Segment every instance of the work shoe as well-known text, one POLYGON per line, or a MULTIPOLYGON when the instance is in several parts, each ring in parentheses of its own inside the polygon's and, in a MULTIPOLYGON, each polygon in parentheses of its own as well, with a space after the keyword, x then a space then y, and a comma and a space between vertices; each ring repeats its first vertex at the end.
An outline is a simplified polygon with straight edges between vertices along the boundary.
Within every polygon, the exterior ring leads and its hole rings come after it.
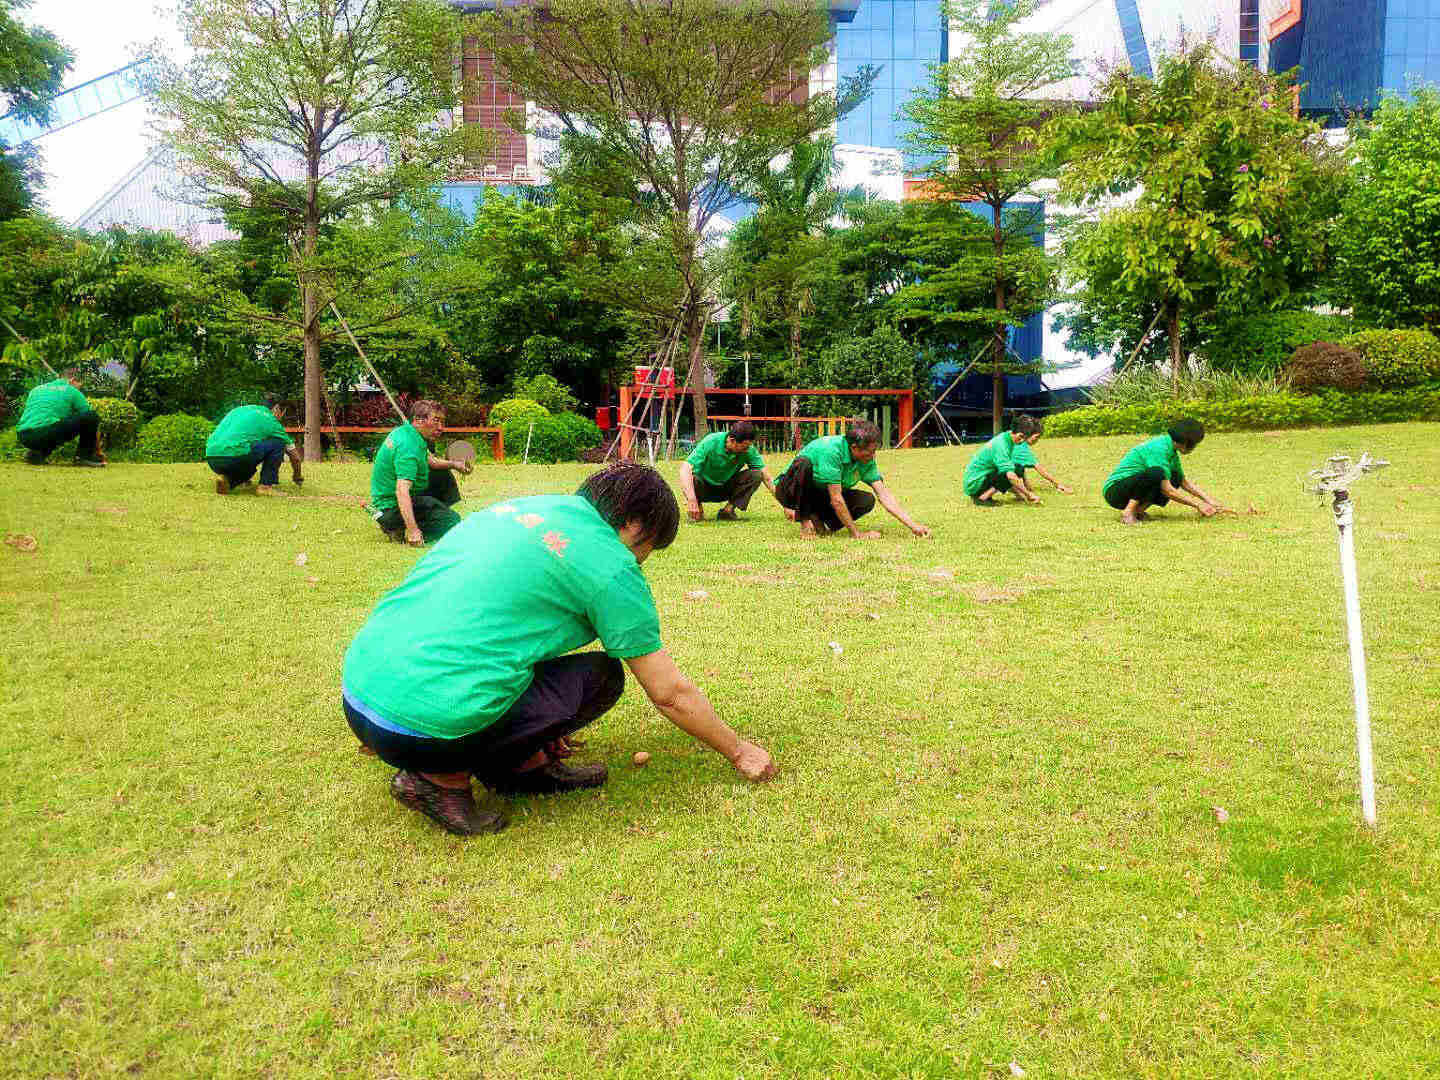
POLYGON ((215 491, 217 495, 227 495, 231 490, 231 485, 228 479, 223 476, 217 476, 215 483, 215 491))
POLYGON ((438 786, 415 772, 400 770, 394 776, 391 786, 392 796, 402 804, 432 819, 452 834, 469 835, 500 831, 506 827, 508 821, 499 814, 483 812, 477 808, 470 788, 455 789, 438 786))
POLYGON ((73 463, 77 466, 84 467, 105 467, 107 462, 94 458, 80 457, 76 457, 73 463))
POLYGON ((47 459, 47 455, 35 450, 28 450, 25 456, 25 463, 33 465, 44 465, 47 459))
POLYGON ((551 761, 545 765, 528 771, 512 773, 484 781, 497 793, 509 795, 557 793, 602 786, 608 778, 608 769, 602 764, 571 766, 559 761, 551 761))
POLYGON ((737 512, 733 509, 727 508, 721 508, 716 515, 717 520, 724 521, 739 521, 737 512))

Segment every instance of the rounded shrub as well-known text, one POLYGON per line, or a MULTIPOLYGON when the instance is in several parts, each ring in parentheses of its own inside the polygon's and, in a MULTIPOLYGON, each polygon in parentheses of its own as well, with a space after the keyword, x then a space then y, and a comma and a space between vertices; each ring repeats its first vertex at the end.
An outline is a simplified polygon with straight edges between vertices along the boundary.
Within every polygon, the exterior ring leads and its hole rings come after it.
POLYGON ((1325 388, 1354 391, 1364 388, 1367 380, 1367 370, 1363 358, 1354 350, 1329 342, 1316 342, 1297 349, 1284 369, 1284 376, 1290 388, 1303 392, 1309 392, 1325 388))
POLYGON ((156 416, 140 429, 136 443, 136 456, 140 461, 161 463, 180 462, 198 462, 204 460, 204 449, 206 441, 216 426, 207 419, 183 413, 156 416))
POLYGON ((100 416, 99 436, 101 445, 108 449, 127 450, 134 447, 141 423, 140 410, 130 401, 113 397, 93 397, 88 399, 91 406, 100 416))
POLYGON ((1357 333, 1341 339, 1339 343, 1359 353, 1363 360, 1372 386, 1384 390, 1403 389, 1440 379, 1440 340, 1425 330, 1411 329, 1407 330, 1374 330, 1357 333))
POLYGON ((490 410, 489 419, 491 425, 504 427, 511 421, 517 419, 537 419, 551 416, 550 411, 538 402, 525 398, 511 398, 500 401, 490 410))
POLYGON ((584 451, 599 445, 601 438, 600 430, 593 422, 572 413, 562 413, 554 416, 524 417, 510 420, 503 425, 506 459, 521 460, 527 458, 530 463, 555 463, 579 460, 584 451))

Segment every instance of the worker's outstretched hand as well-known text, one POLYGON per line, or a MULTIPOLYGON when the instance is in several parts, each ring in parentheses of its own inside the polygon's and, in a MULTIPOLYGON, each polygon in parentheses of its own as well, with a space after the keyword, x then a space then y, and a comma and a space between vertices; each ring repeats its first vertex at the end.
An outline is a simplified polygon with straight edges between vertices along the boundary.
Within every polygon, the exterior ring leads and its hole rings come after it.
POLYGON ((732 759, 732 764, 746 779, 755 782, 763 782, 775 777, 777 769, 769 753, 757 744, 742 740, 735 755, 732 759))

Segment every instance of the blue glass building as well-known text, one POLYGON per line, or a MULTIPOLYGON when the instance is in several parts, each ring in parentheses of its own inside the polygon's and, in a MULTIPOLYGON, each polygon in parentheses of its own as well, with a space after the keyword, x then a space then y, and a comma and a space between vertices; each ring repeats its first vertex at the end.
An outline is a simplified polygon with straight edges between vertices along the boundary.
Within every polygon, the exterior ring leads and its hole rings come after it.
POLYGON ((1302 84, 1300 107, 1311 115, 1326 114, 1339 118, 1345 110, 1374 108, 1383 92, 1405 93, 1413 81, 1440 83, 1440 0, 1301 0, 1294 23, 1270 38, 1270 69, 1278 72, 1298 65, 1302 84))
POLYGON ((835 35, 837 74, 842 81, 869 65, 879 69, 872 97, 839 122, 836 142, 884 148, 900 148, 904 129, 896 114, 915 91, 928 83, 928 66, 948 59, 948 38, 939 0, 863 0, 850 23, 837 23, 835 35))

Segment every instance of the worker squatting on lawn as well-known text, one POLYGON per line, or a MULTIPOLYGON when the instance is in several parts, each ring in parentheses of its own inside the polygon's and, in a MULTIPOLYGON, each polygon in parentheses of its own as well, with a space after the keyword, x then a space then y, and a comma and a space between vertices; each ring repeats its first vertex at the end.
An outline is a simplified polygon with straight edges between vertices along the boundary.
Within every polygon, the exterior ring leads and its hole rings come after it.
POLYGON ((1010 431, 1003 431, 993 437, 967 464, 963 478, 963 489, 978 506, 994 506, 1003 492, 1011 492, 1018 498, 1037 505, 1041 502, 1025 480, 1026 469, 1032 468, 1065 495, 1073 491, 1041 467, 1031 447, 1043 435, 1043 419, 1027 416, 1019 416, 1010 431))
POLYGON ((452 507, 462 499, 453 471, 469 474, 473 465, 438 457, 431 452, 431 445, 444 429, 445 410, 439 403, 428 399, 415 402, 411 408, 412 421, 390 430, 375 456, 371 476, 371 507, 375 521, 386 535, 414 546, 435 542, 461 521, 452 507))
POLYGON ((823 532, 849 531, 854 539, 875 539, 881 535, 877 530, 861 531, 855 521, 872 510, 876 501, 917 536, 928 537, 931 529, 912 520, 885 484, 874 460, 881 436, 875 423, 864 420, 852 423, 847 434, 819 437, 806 444, 776 484, 776 498, 786 509, 793 510, 804 537, 812 538, 823 532), (874 495, 852 489, 861 480, 871 486, 874 495))
POLYGON ((27 449, 26 462, 33 465, 42 465, 54 450, 78 436, 75 464, 82 466, 100 467, 105 464, 98 447, 99 416, 79 389, 81 378, 79 368, 66 368, 61 378, 37 386, 27 394, 24 409, 16 427, 16 441, 27 449))
POLYGON ((231 410, 225 415, 207 440, 205 447, 206 463, 217 476, 215 487, 217 494, 225 495, 237 487, 249 483, 257 468, 261 471, 256 493, 264 495, 278 494, 280 462, 285 456, 290 458, 293 483, 303 484, 301 454, 282 424, 284 407, 268 396, 266 405, 244 405, 231 410))
POLYGON ((1192 452, 1205 437, 1204 426, 1198 421, 1187 418, 1176 422, 1166 434, 1155 437, 1129 450, 1103 485, 1103 496, 1110 507, 1122 511, 1122 523, 1133 524, 1146 520, 1146 511, 1152 506, 1164 506, 1170 499, 1190 506, 1206 518, 1227 510, 1185 477, 1179 457, 1192 452))
MULTIPOLYGON (((754 445, 756 430, 751 421, 739 421, 730 425, 728 431, 711 433, 699 441, 680 467, 679 478, 689 517, 698 522, 704 518, 703 502, 720 502, 724 504, 716 515, 718 520, 737 521, 736 510, 747 510, 752 494, 763 483, 774 496, 775 486, 763 459, 754 445)), ((786 512, 793 519, 793 511, 786 512)))
POLYGON ((709 700, 678 668, 662 646, 658 614, 641 565, 652 552, 672 544, 680 522, 677 500, 658 471, 623 461, 591 475, 574 496, 537 496, 508 500, 472 514, 448 534, 373 611, 344 656, 341 697, 346 718, 360 741, 397 770, 390 789, 396 799, 460 835, 504 828, 504 817, 477 809, 471 787, 471 776, 500 794, 560 792, 602 785, 608 776, 604 765, 570 766, 568 737, 615 706, 624 684, 623 659, 658 710, 683 730, 726 757, 745 778, 760 782, 773 776, 776 768, 766 750, 742 739, 718 718, 709 700), (604 650, 570 654, 598 637, 604 650))

